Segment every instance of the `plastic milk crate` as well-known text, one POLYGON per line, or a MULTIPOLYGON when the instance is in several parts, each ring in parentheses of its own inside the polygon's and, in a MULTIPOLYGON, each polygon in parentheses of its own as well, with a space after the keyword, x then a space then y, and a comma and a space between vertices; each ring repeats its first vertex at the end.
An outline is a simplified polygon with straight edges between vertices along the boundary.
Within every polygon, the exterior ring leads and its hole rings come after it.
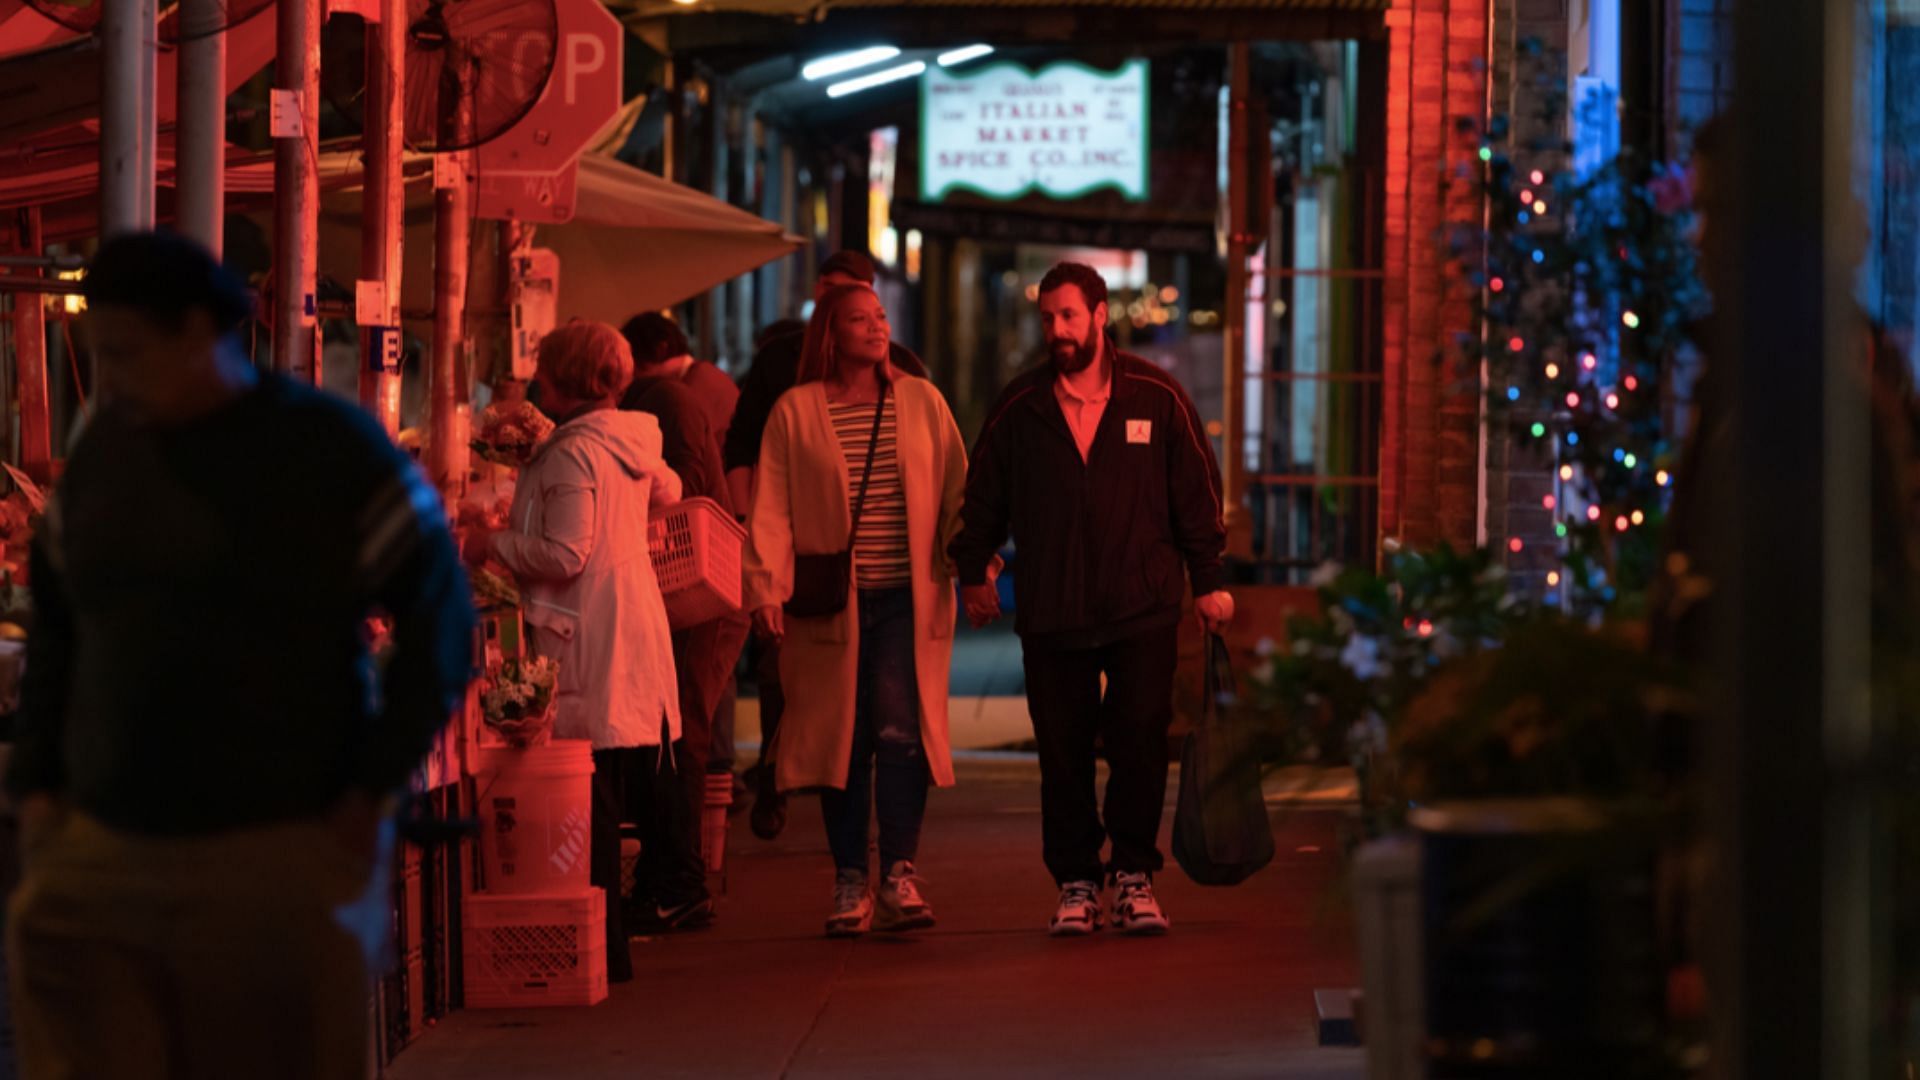
POLYGON ((742 549, 747 532, 713 500, 695 497, 659 511, 649 521, 649 550, 671 626, 677 629, 699 625, 740 609, 742 586, 742 549))
POLYGON ((562 895, 493 897, 482 893, 469 896, 464 903, 464 971, 465 1005, 470 1008, 505 1008, 594 1005, 608 997, 605 925, 605 893, 596 887, 562 895))

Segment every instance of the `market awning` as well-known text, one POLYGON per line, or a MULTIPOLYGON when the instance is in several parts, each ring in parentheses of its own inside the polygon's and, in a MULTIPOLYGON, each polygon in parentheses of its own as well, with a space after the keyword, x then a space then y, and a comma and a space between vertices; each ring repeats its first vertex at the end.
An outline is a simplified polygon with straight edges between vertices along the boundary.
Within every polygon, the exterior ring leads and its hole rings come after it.
MULTIPOLYGON (((560 318, 579 317, 618 323, 635 313, 674 305, 797 250, 805 242, 772 223, 712 197, 608 157, 583 156, 580 165, 575 218, 569 224, 540 226, 535 244, 557 251, 561 260, 557 311, 560 318)), ((324 154, 322 172, 345 176, 341 190, 322 199, 320 272, 342 283, 357 279, 360 254, 360 197, 355 176, 357 154, 324 154)), ((426 312, 432 303, 432 188, 424 175, 409 184, 405 241, 407 249, 401 304, 404 311, 426 312)), ((426 159, 416 159, 415 169, 429 170, 426 159)))
POLYGON ((1393 0, 921 0, 909 3, 902 0, 702 0, 696 5, 686 5, 673 0, 634 0, 629 4, 611 4, 616 10, 624 8, 642 16, 676 13, 732 12, 790 17, 795 19, 818 18, 839 9, 930 8, 1059 8, 1092 7, 1113 9, 1160 8, 1194 11, 1246 10, 1347 11, 1388 11, 1393 0))

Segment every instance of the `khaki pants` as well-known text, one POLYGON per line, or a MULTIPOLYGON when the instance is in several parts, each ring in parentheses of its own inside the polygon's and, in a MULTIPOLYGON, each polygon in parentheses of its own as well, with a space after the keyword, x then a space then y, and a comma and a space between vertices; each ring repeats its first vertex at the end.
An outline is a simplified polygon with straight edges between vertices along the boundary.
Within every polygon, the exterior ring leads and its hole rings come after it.
POLYGON ((351 905, 384 899, 367 895, 374 869, 318 824, 282 824, 205 837, 169 838, 123 834, 75 812, 25 856, 24 880, 9 904, 6 931, 20 1072, 28 1080, 79 1078, 314 1078, 359 1080, 368 1074, 368 954, 343 912, 351 905))

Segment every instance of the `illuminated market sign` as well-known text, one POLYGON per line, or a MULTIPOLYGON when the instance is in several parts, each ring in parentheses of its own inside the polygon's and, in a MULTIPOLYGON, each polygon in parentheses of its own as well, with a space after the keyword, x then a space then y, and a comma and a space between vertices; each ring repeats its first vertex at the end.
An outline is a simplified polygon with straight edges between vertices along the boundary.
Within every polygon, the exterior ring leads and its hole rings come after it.
POLYGON ((1148 194, 1148 61, 1136 59, 1109 73, 1071 62, 1055 63, 1035 72, 1017 64, 1001 63, 957 73, 931 68, 922 80, 921 187, 923 202, 937 202, 953 190, 968 190, 994 199, 1014 199, 1035 191, 1060 199, 1074 198, 1102 188, 1114 188, 1131 201, 1144 201, 1148 194))

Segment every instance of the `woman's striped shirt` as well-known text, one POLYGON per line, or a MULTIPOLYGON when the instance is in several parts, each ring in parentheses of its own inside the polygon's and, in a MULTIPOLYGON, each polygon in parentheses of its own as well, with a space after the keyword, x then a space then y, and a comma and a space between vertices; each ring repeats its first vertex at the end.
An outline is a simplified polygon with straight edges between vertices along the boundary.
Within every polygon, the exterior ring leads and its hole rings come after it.
MULTIPOLYGON (((855 575, 859 589, 897 588, 910 584, 911 576, 907 516, 897 454, 897 413, 892 395, 886 396, 866 498, 853 542, 855 575)), ((868 451, 869 437, 874 431, 874 403, 829 403, 829 412, 847 464, 849 510, 856 504, 868 451)))

